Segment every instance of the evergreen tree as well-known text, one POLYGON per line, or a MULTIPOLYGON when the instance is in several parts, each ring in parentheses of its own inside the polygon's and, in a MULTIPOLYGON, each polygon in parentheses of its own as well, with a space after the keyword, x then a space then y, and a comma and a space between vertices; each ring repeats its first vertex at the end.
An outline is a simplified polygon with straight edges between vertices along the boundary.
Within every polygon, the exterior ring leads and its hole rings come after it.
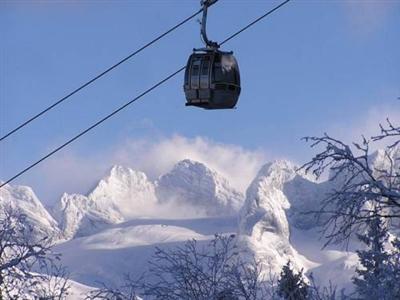
POLYGON ((291 262, 289 260, 288 263, 283 267, 280 278, 278 282, 278 289, 277 291, 278 295, 286 300, 303 300, 308 299, 309 290, 309 286, 305 281, 302 271, 295 273, 291 266, 291 262))
POLYGON ((367 245, 367 250, 361 250, 357 251, 358 256, 362 267, 356 269, 357 276, 353 278, 353 282, 356 286, 356 290, 359 296, 363 299, 372 299, 389 300, 400 299, 400 264, 399 260, 400 256, 400 242, 396 239, 392 244, 393 248, 390 252, 385 249, 389 238, 389 234, 386 227, 380 218, 375 218, 368 221, 368 230, 366 234, 362 235, 358 235, 359 240, 367 245))

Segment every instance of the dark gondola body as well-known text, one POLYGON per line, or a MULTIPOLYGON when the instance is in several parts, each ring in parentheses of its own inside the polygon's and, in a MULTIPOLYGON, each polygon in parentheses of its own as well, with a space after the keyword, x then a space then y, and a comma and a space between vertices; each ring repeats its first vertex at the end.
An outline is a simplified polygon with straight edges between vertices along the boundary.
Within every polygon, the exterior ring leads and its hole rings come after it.
POLYGON ((189 57, 185 72, 184 90, 187 102, 186 106, 195 106, 207 109, 229 109, 234 108, 238 100, 241 91, 239 70, 237 62, 232 52, 224 52, 214 49, 197 50, 189 57))

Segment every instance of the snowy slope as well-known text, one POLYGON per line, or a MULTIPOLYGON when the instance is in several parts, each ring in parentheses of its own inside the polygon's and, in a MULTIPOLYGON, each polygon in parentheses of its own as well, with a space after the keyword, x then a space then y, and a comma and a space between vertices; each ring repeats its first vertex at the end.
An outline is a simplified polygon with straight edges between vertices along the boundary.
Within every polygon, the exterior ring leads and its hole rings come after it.
POLYGON ((69 286, 67 300, 80 300, 85 299, 85 298, 88 294, 90 292, 96 289, 95 287, 88 286, 77 282, 70 279, 69 282, 69 286))
POLYGON ((355 275, 355 268, 358 263, 358 257, 354 250, 362 245, 352 243, 349 249, 345 251, 341 245, 330 245, 326 248, 322 250, 322 242, 320 239, 320 233, 317 228, 305 230, 292 227, 290 241, 292 246, 300 253, 317 264, 308 270, 308 274, 312 273, 313 274, 317 284, 321 286, 329 286, 330 282, 337 286, 339 290, 343 288, 348 292, 352 292, 353 288, 351 281, 351 277, 355 275))
POLYGON ((98 286, 99 282, 115 285, 120 284, 124 274, 130 273, 135 276, 141 275, 146 269, 147 264, 154 252, 154 246, 167 247, 172 247, 194 238, 200 241, 204 241, 212 238, 215 232, 222 232, 227 233, 236 232, 237 224, 235 217, 222 217, 218 218, 190 219, 173 220, 169 219, 139 219, 117 224, 101 232, 87 237, 77 238, 57 246, 55 250, 63 254, 63 263, 72 270, 71 279, 89 286, 98 286))

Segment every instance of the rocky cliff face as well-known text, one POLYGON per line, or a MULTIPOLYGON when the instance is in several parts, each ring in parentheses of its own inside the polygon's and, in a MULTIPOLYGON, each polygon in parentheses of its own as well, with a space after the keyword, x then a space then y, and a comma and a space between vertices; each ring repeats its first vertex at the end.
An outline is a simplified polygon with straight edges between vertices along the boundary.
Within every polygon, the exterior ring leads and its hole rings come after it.
POLYGON ((26 186, 16 186, 6 185, 0 189, 0 214, 8 207, 15 209, 26 216, 26 221, 33 229, 32 235, 36 236, 39 240, 45 237, 49 238, 59 239, 61 235, 57 222, 55 220, 48 212, 39 200, 31 188, 26 186))
POLYGON ((196 211, 198 215, 210 216, 227 215, 232 215, 238 212, 243 202, 244 196, 232 187, 227 180, 217 173, 201 163, 189 160, 183 160, 177 164, 170 172, 160 177, 157 183, 156 193, 160 203, 164 203, 173 202, 178 205, 189 206, 196 211))
POLYGON ((249 187, 246 193, 246 199, 240 213, 240 219, 239 232, 246 247, 252 251, 257 260, 262 261, 266 270, 270 270, 273 273, 279 273, 283 265, 290 259, 295 267, 299 269, 303 268, 307 269, 314 264, 298 253, 290 244, 290 230, 287 213, 292 205, 283 191, 286 184, 296 178, 296 166, 286 161, 277 161, 263 166, 254 180, 249 187))
POLYGON ((58 221, 60 229, 62 232, 65 239, 69 239, 82 236, 89 235, 101 229, 110 224, 115 223, 122 219, 113 217, 100 209, 95 202, 87 197, 79 194, 64 194, 56 207, 52 208, 53 214, 58 221))
POLYGON ((106 211, 119 221, 141 216, 148 213, 151 208, 156 204, 157 200, 155 196, 155 191, 154 184, 148 180, 147 176, 142 172, 137 171, 121 166, 114 166, 111 170, 110 175, 106 178, 100 181, 98 185, 88 197, 90 199, 97 204, 97 206, 106 211))

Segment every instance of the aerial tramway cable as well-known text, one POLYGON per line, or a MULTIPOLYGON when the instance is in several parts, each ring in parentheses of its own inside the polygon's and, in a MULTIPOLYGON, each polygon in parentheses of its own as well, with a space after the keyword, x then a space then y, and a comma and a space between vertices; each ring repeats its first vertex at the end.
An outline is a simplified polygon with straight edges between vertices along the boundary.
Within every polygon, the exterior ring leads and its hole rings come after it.
POLYGON ((122 64, 141 52, 158 41, 183 25, 195 17, 203 11, 203 7, 201 9, 191 15, 179 23, 169 29, 154 39, 133 52, 110 67, 90 80, 80 86, 65 96, 61 98, 40 112, 25 121, 4 135, 0 137, 0 142, 4 140, 24 127, 35 120, 43 115, 66 100, 91 84, 122 64))
MULTIPOLYGON (((163 84, 177 75, 183 71, 187 66, 183 66, 163 79, 134 98, 120 107, 98 121, 66 142, 60 146, 56 148, 46 155, 37 161, 33 163, 0 185, 0 188, 4 186, 22 175, 37 165, 53 155, 73 142, 93 129, 101 124, 127 107, 144 96, 163 84)), ((235 33, 230 36, 223 41, 220 45, 222 45, 234 38, 241 33, 260 21, 286 4, 292 0, 286 0, 264 14, 235 33)))

